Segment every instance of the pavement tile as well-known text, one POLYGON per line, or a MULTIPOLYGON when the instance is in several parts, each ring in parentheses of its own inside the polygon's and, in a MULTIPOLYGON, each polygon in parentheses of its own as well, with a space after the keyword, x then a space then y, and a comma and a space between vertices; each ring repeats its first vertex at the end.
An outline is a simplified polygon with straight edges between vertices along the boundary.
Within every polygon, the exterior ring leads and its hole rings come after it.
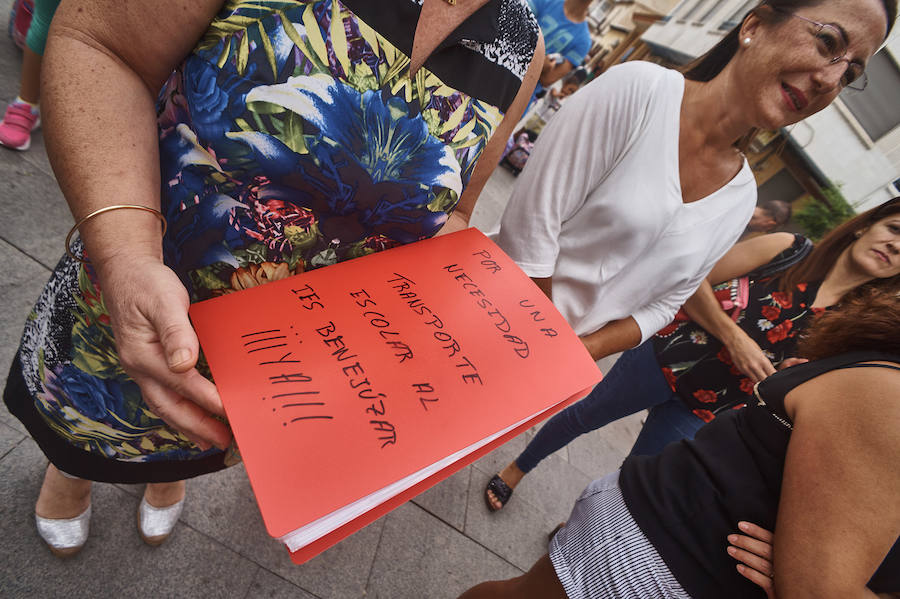
POLYGON ((602 428, 575 439, 569 446, 569 462, 574 468, 588 476, 590 480, 599 478, 621 467, 622 462, 629 452, 641 428, 641 419, 644 415, 643 411, 612 423, 602 428))
POLYGON ((246 599, 315 599, 315 596, 307 593, 293 584, 263 568, 259 568, 251 583, 246 595, 246 599))
MULTIPOLYGON (((2 93, 0 97, 0 104, 5 111, 6 104, 17 96, 19 87, 22 54, 5 35, 0 41, 5 46, 0 55, 0 89, 2 93)), ((12 0, 1 0, 0 5, 0 21, 5 26, 7 22, 6 18, 9 13, 12 0)))
POLYGON ((407 503, 386 517, 383 534, 372 570, 366 596, 378 599, 451 599, 478 583, 486 580, 510 578, 522 574, 519 570, 415 505, 407 503))
POLYGON ((39 169, 48 175, 54 176, 46 150, 42 127, 32 132, 31 146, 28 151, 20 152, 21 158, 39 169))
POLYGON ((182 523, 177 526, 171 538, 162 546, 153 549, 141 541, 136 532, 135 516, 137 501, 112 485, 96 484, 93 491, 93 515, 90 537, 83 551, 71 559, 61 560, 51 555, 36 533, 33 517, 33 503, 38 492, 45 459, 34 443, 28 439, 0 461, 0 538, 16 540, 0 544, 0 585, 6 597, 63 597, 67 599, 127 596, 244 598, 258 566, 182 523))
POLYGON ((555 455, 551 455, 540 463, 517 487, 513 498, 507 507, 511 506, 513 501, 522 500, 539 509, 544 517, 544 521, 552 527, 567 518, 575 501, 592 478, 580 471, 571 464, 555 455))
POLYGON ((365 596, 366 583, 369 577, 379 544, 386 518, 381 518, 304 564, 298 565, 291 563, 287 568, 271 569, 281 576, 315 595, 324 599, 346 599, 365 596))
POLYGON ((188 481, 188 498, 182 520, 236 552, 296 585, 320 597, 341 599, 360 596, 363 592, 380 535, 381 521, 373 523, 305 564, 293 564, 285 547, 267 534, 242 464, 232 468, 188 481), (334 576, 334 572, 340 572, 341 576, 334 576))
MULTIPOLYGON (((4 385, 11 361, 17 350, 25 320, 50 274, 48 269, 19 251, 15 247, 0 239, 0 262, 4 265, 3 270, 4 274, 0 281, 0 303, 4 307, 0 312, 0 380, 4 385)), ((25 429, 20 422, 9 414, 4 405, 0 404, 0 421, 23 433, 25 429)))
POLYGON ((0 180, 5 182, 4 194, 0 194, 0 211, 5 216, 0 222, 0 238, 12 244, 47 267, 52 268, 64 253, 63 242, 73 222, 67 206, 54 177, 17 154, 10 158, 4 153, 4 159, 0 160, 0 180))
POLYGON ((487 233, 499 229, 499 225, 502 214, 511 195, 516 178, 504 168, 498 167, 491 176, 484 186, 471 216, 470 224, 487 233))
POLYGON ((472 482, 468 500, 465 534, 469 537, 524 571, 530 568, 537 559, 547 551, 546 532, 552 528, 551 521, 541 508, 522 497, 516 496, 501 510, 492 513, 487 507, 484 498, 483 489, 492 475, 475 468, 472 475, 472 482))
POLYGON ((0 423, 0 459, 1 459, 22 441, 26 436, 24 433, 4 424, 0 423))
POLYGON ((466 467, 413 499, 412 502, 459 531, 463 531, 464 528, 471 467, 466 467))
POLYGON ((498 472, 518 456, 525 447, 528 439, 528 432, 526 431, 496 449, 473 463, 475 467, 484 472, 492 472, 493 475, 498 472))

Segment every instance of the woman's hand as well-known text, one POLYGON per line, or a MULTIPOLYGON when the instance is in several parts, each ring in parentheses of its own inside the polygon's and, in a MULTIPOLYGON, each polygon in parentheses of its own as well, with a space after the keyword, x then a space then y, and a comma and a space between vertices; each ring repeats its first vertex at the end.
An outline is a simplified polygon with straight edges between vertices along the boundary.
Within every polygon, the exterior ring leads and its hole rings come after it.
POLYGON ((778 370, 783 370, 790 367, 808 362, 810 361, 805 358, 792 357, 784 360, 778 365, 778 370))
POLYGON ((184 434, 202 448, 207 449, 213 445, 224 449, 232 439, 230 429, 213 415, 224 415, 223 407, 214 384, 201 375, 195 368, 199 352, 199 342, 187 316, 189 301, 188 293, 173 271, 155 257, 137 258, 130 256, 105 260, 97 269, 102 282, 104 302, 109 312, 119 355, 124 369, 140 387, 143 398, 153 413, 184 434))
POLYGON ((739 522, 738 526, 744 534, 732 534, 727 537, 729 544, 727 551, 735 559, 740 562, 737 566, 738 572, 752 582, 758 585, 766 592, 768 599, 777 599, 774 583, 773 550, 774 536, 772 532, 749 522, 739 522))
POLYGON ((735 334, 724 343, 728 350, 737 369, 755 383, 774 373, 776 369, 757 343, 751 339, 748 335, 739 329, 735 329, 735 334))

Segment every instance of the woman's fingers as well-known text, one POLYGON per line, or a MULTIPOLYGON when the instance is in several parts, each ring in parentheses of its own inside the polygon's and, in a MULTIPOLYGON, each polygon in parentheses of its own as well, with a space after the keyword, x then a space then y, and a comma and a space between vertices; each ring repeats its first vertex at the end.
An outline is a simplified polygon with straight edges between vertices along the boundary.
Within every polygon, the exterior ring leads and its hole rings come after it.
POLYGON ((149 261, 144 263, 107 265, 104 296, 109 307, 119 355, 123 367, 141 388, 142 395, 152 411, 172 427, 180 431, 203 447, 214 445, 225 448, 230 441, 231 435, 227 426, 213 416, 225 414, 215 386, 194 368, 199 354, 199 343, 188 318, 189 298, 185 289, 174 273, 160 262, 149 261))
POLYGON ((778 369, 781 370, 800 364, 808 362, 809 360, 805 358, 792 357, 784 360, 780 363, 778 369))
POLYGON ((761 588, 765 591, 769 599, 775 599, 774 581, 771 577, 739 563, 736 567, 740 574, 761 588))
POLYGON ((774 533, 762 527, 750 522, 740 521, 738 524, 739 529, 745 534, 753 538, 768 544, 771 545, 774 540, 774 533))
POLYGON ((755 383, 765 378, 776 371, 771 362, 756 342, 744 335, 737 338, 727 347, 733 360, 735 367, 755 383))
POLYGON ((739 573, 765 590, 769 599, 775 599, 775 592, 772 580, 774 576, 773 557, 773 547, 774 535, 771 531, 749 522, 742 521, 738 523, 739 528, 744 534, 731 534, 727 538, 730 544, 727 548, 727 552, 740 563, 737 566, 739 573))
POLYGON ((758 354, 754 356, 750 368, 752 377, 754 382, 759 382, 775 372, 776 370, 772 364, 760 349, 758 354))
POLYGON ((150 378, 142 378, 138 382, 147 405, 155 414, 169 425, 182 433, 203 449, 207 449, 213 445, 224 450, 231 441, 231 432, 227 425, 214 417, 212 413, 195 403, 180 396, 171 389, 150 378))
POLYGON ((741 541, 732 541, 731 535, 728 542, 732 543, 728 548, 728 553, 737 560, 753 568, 766 574, 770 574, 773 569, 770 553, 768 557, 755 552, 759 549, 753 550, 749 550, 740 546, 741 541))

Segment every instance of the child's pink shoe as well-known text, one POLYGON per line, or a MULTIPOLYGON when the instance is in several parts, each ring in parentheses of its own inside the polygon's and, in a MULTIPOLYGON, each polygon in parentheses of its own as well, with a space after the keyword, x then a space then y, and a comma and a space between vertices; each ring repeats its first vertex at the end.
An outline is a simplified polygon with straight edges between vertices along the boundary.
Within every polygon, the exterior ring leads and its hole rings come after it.
POLYGON ((39 114, 35 114, 27 103, 12 103, 7 107, 6 112, 0 125, 0 145, 13 149, 23 151, 30 147, 31 139, 31 132, 39 126, 40 122, 39 114))

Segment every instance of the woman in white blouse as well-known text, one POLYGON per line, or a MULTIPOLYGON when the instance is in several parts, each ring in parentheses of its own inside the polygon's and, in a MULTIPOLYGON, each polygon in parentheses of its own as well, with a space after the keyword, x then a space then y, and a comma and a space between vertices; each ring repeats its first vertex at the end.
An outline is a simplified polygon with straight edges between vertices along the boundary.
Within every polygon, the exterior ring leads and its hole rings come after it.
MULTIPOLYGON (((679 307, 701 284, 717 260, 733 245, 750 219, 756 200, 756 182, 742 152, 756 129, 776 130, 813 114, 830 104, 844 88, 864 86, 864 64, 880 45, 894 20, 895 1, 865 0, 867 11, 851 0, 771 0, 752 9, 721 42, 681 73, 644 62, 631 62, 616 66, 569 98, 536 144, 502 219, 497 242, 553 300, 595 359, 639 345, 672 320, 679 307)), ((525 473, 514 461, 489 482, 485 500, 493 511, 501 508, 525 473)), ((570 411, 591 400, 590 395, 570 411)))

